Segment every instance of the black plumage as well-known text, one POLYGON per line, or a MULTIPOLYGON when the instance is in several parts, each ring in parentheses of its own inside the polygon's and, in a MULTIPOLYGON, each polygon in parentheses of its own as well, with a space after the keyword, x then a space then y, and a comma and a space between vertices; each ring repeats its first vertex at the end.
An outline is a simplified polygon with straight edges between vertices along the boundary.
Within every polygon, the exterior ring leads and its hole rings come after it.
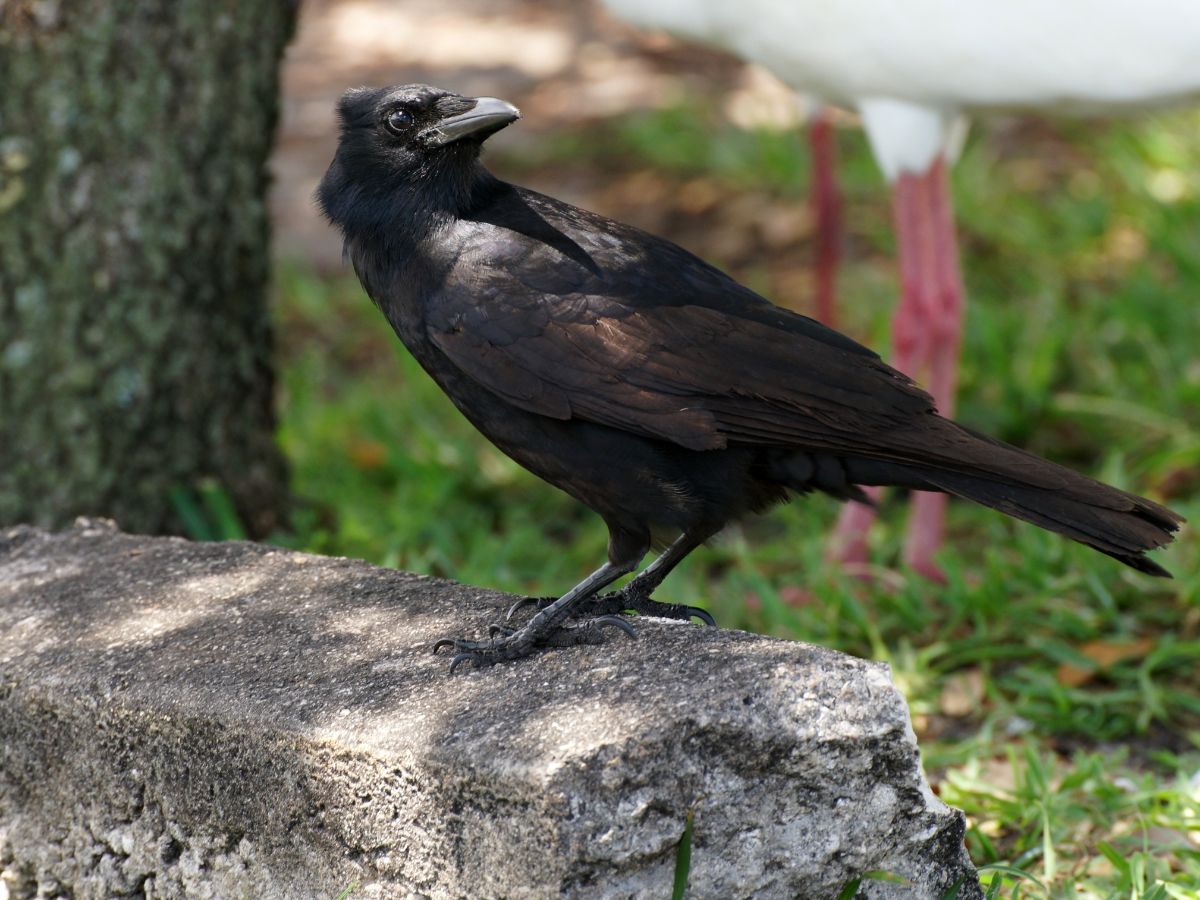
POLYGON ((601 625, 629 626, 614 614, 627 610, 687 617, 700 611, 655 603, 649 594, 685 555, 732 520, 769 507, 793 493, 819 490, 841 498, 863 498, 856 485, 894 485, 962 496, 1079 541, 1146 573, 1168 574, 1143 554, 1170 541, 1182 518, 1156 503, 1108 486, 941 418, 927 394, 860 344, 806 317, 781 309, 669 241, 494 178, 477 160, 482 140, 519 117, 515 108, 492 98, 469 99, 424 85, 349 91, 340 103, 340 147, 317 193, 325 214, 341 230, 357 275, 405 345, 469 420, 508 456, 602 515, 610 534, 607 563, 519 630, 495 625, 490 641, 444 641, 477 665, 523 656, 539 647, 596 640, 601 625), (663 555, 618 593, 600 597, 599 591, 638 565, 660 529, 679 534, 663 555), (567 625, 582 612, 596 617, 567 625))

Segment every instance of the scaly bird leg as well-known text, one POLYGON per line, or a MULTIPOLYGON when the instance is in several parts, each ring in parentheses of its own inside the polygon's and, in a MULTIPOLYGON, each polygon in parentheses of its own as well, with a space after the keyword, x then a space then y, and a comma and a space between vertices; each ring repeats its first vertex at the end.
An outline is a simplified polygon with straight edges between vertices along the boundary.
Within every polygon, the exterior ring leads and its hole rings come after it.
MULTIPOLYGON (((949 418, 954 415, 964 310, 964 296, 950 190, 945 163, 940 155, 923 179, 921 186, 926 196, 930 274, 932 282, 931 302, 921 309, 925 319, 920 326, 927 336, 923 363, 927 366, 929 388, 940 414, 949 418)), ((932 559, 942 543, 948 497, 944 494, 920 491, 913 493, 912 506, 903 553, 904 562, 915 571, 936 581, 945 581, 945 575, 932 559)))
MULTIPOLYGON (((963 295, 946 164, 941 154, 924 174, 902 173, 894 186, 893 200, 901 282, 901 301, 893 318, 894 366, 917 380, 926 376, 938 410, 948 417, 953 411, 963 303, 963 295)), ((932 559, 942 540, 946 500, 944 493, 914 492, 912 515, 903 555, 906 564, 927 577, 943 581, 943 575, 932 559)), ((867 562, 867 533, 874 520, 874 510, 852 502, 843 509, 830 543, 830 557, 844 564, 864 566, 867 562)), ((867 488, 869 495, 877 500, 881 491, 867 488)))
POLYGON ((688 621, 694 616, 710 626, 715 626, 715 621, 709 613, 701 608, 687 605, 662 603, 651 599, 651 595, 675 567, 689 554, 713 534, 713 530, 705 529, 682 534, 652 563, 621 590, 595 599, 590 607, 598 614, 617 614, 631 609, 642 615, 688 621))
MULTIPOLYGON (((686 621, 695 616, 708 625, 715 626, 715 620, 706 610, 693 606, 663 603, 651 599, 651 595, 675 567, 689 554, 713 534, 712 529, 681 534, 664 552, 622 590, 601 596, 594 596, 580 605, 573 614, 580 616, 597 616, 605 618, 631 611, 648 616, 686 621)), ((516 612, 530 605, 537 605, 539 609, 547 609, 551 602, 548 598, 525 598, 512 605, 505 618, 510 619, 516 612)))
POLYGON ((599 631, 606 626, 616 627, 636 638, 636 633, 628 623, 616 616, 601 616, 575 626, 566 626, 565 621, 574 614, 579 606, 615 580, 630 571, 637 563, 617 564, 607 562, 561 597, 542 609, 522 628, 511 630, 502 625, 492 625, 489 640, 481 641, 453 638, 438 640, 433 649, 435 654, 445 646, 457 651, 450 664, 451 673, 462 663, 469 662, 476 668, 526 657, 543 648, 603 642, 599 631))
POLYGON ((816 295, 815 310, 817 319, 831 328, 837 328, 836 299, 836 281, 839 265, 841 238, 841 202, 836 179, 836 136, 829 110, 823 108, 814 115, 808 130, 811 158, 811 178, 809 200, 814 222, 816 258, 815 263, 816 295))

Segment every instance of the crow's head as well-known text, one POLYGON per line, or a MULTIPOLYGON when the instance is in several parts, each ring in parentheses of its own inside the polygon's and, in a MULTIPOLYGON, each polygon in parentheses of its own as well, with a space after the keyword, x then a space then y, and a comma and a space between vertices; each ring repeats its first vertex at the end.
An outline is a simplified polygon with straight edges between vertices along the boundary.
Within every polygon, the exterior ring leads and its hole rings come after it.
POLYGON ((356 88, 345 93, 338 106, 341 130, 337 152, 317 192, 317 199, 328 218, 344 230, 360 217, 385 204, 404 202, 411 207, 453 207, 469 189, 482 141, 521 116, 516 106, 491 97, 470 98, 426 85, 405 85, 386 88, 356 88))

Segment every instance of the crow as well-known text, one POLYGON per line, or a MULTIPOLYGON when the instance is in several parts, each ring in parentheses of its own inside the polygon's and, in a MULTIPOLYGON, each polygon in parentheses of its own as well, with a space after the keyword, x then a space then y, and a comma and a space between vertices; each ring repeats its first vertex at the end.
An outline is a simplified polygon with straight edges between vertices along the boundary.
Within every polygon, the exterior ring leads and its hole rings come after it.
POLYGON ((539 601, 537 613, 520 629, 495 623, 487 640, 445 639, 433 647, 454 650, 451 668, 516 660, 548 647, 600 642, 606 625, 634 634, 621 612, 713 621, 698 608, 655 602, 650 595, 679 562, 728 523, 814 489, 841 499, 867 500, 859 485, 890 485, 963 497, 1076 540, 1146 574, 1170 576, 1143 553, 1169 543, 1183 518, 1148 499, 1108 486, 939 416, 930 396, 868 348, 814 320, 778 307, 672 242, 496 178, 478 162, 482 142, 520 117, 516 107, 491 97, 470 98, 424 84, 348 90, 339 103, 340 137, 335 156, 316 193, 319 206, 344 237, 344 248, 364 288, 410 352, 468 420, 507 456, 599 514, 609 531, 607 562, 559 598, 539 601), (661 534, 674 536, 660 556, 617 593, 599 593, 638 565, 661 534))

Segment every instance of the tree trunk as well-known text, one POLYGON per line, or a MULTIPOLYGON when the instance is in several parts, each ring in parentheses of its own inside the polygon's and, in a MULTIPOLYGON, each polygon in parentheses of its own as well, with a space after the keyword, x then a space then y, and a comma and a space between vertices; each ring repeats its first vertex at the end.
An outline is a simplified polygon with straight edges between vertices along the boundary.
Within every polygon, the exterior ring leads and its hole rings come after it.
POLYGON ((268 235, 266 163, 276 121, 279 59, 293 26, 296 4, 288 0, 0 0, 0 524, 24 521, 52 527, 83 513, 111 516, 129 530, 179 530, 179 496, 214 480, 229 494, 250 533, 261 536, 278 522, 286 495, 284 465, 273 439, 271 336, 267 315, 268 235))

